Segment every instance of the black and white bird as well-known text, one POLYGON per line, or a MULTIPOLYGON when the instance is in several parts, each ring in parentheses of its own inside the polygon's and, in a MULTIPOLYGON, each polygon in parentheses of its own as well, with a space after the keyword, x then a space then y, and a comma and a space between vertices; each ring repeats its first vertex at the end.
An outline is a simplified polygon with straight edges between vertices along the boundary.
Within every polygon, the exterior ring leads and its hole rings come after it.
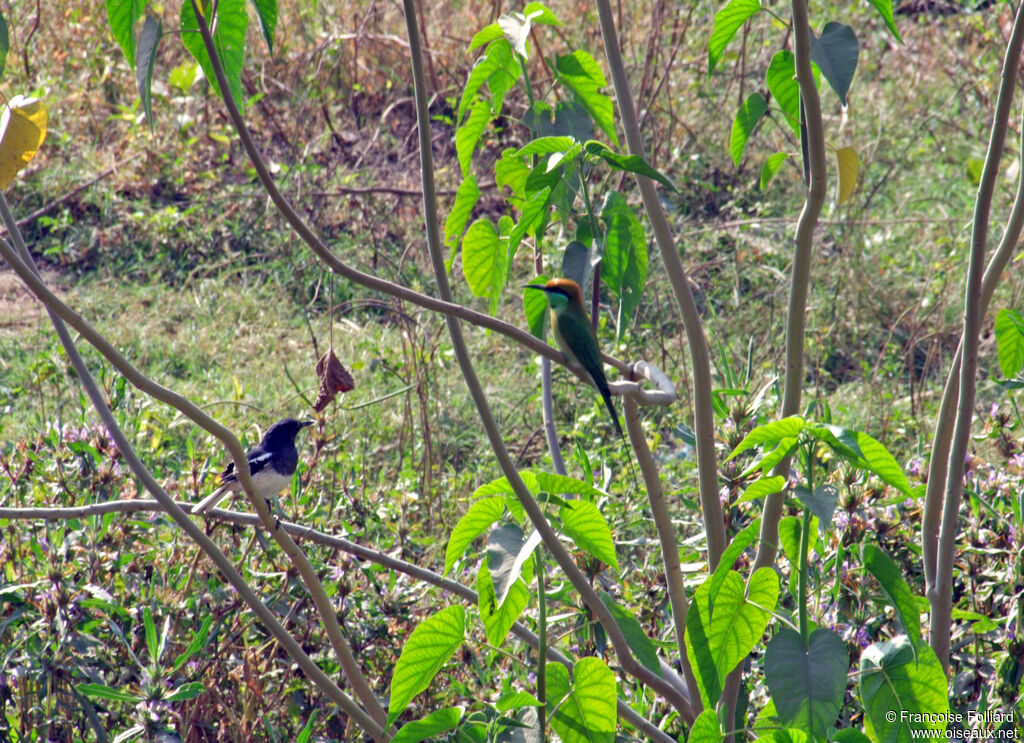
MULTIPOLYGON (((246 457, 256 494, 266 499, 277 496, 290 483, 298 463, 298 455, 295 444, 295 439, 300 430, 311 425, 314 421, 303 421, 287 418, 274 423, 266 432, 259 444, 248 451, 246 457)), ((205 514, 232 492, 241 492, 243 488, 235 473, 234 463, 230 462, 220 476, 220 487, 209 496, 192 507, 192 514, 205 514)))

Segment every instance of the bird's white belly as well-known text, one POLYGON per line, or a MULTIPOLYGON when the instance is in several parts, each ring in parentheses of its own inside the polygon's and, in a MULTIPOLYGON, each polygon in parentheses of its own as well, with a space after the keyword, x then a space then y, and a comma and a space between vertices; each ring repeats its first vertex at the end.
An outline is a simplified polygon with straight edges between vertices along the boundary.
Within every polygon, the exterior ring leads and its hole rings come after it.
POLYGON ((276 496, 285 488, 290 485, 291 477, 278 473, 272 469, 268 469, 260 472, 253 476, 253 483, 258 494, 264 498, 270 498, 276 496))

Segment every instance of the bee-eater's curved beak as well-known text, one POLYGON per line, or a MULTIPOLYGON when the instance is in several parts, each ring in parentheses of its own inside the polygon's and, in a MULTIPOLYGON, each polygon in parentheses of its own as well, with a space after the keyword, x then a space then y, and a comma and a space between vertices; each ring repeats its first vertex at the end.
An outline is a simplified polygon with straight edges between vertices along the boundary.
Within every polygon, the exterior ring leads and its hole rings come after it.
POLYGON ((529 284, 521 287, 525 289, 530 289, 530 288, 539 290, 543 291, 547 291, 547 287, 543 285, 537 285, 529 284))

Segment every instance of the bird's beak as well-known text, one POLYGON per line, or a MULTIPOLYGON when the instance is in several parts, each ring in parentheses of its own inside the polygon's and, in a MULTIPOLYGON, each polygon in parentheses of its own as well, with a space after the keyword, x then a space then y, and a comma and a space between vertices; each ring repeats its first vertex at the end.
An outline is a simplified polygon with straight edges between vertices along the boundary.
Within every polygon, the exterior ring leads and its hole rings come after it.
POLYGON ((528 284, 530 285, 525 285, 521 288, 528 289, 535 289, 543 291, 547 290, 546 286, 542 285, 536 285, 528 284))
POLYGON ((312 420, 308 420, 304 421, 300 421, 299 423, 300 429, 306 427, 313 425, 316 422, 312 420))

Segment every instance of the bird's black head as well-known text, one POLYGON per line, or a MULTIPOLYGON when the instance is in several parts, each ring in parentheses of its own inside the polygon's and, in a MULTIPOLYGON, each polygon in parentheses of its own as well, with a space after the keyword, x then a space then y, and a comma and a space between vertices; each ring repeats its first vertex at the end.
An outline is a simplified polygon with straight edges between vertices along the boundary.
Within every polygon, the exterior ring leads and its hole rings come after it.
POLYGON ((263 442, 267 448, 274 449, 294 444, 294 441, 299 431, 303 428, 312 425, 314 421, 301 421, 289 418, 286 418, 274 423, 267 431, 263 438, 263 442))

